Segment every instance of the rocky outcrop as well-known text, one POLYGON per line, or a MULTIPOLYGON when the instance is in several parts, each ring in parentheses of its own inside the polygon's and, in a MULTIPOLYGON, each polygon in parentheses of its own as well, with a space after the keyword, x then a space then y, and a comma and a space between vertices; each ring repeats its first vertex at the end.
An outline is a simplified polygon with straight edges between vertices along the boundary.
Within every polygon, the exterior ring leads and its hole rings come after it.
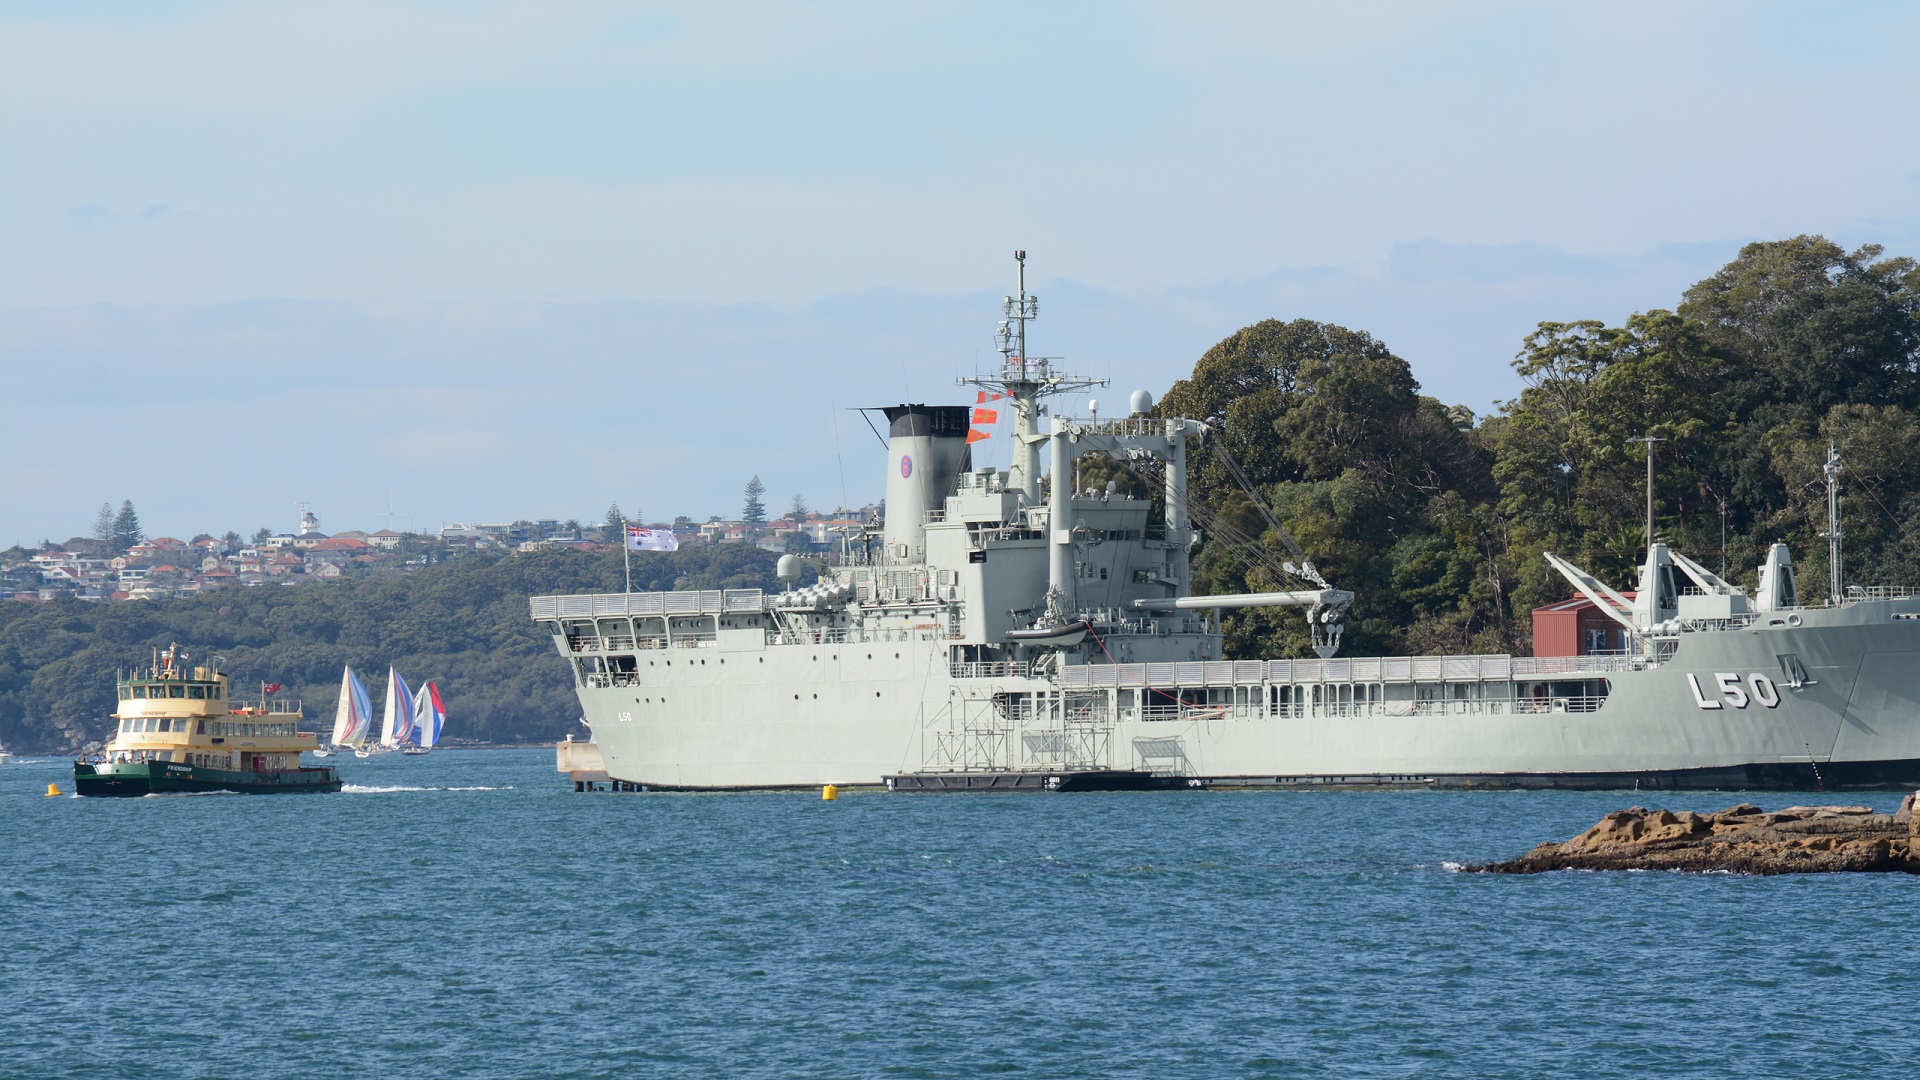
POLYGON ((1513 861, 1469 867, 1474 872, 1526 874, 1557 870, 1672 870, 1775 874, 1837 872, 1899 872, 1920 874, 1920 816, 1915 813, 1916 795, 1908 795, 1895 815, 1879 814, 1864 806, 1796 806, 1769 813, 1752 804, 1741 804, 1713 814, 1634 808, 1610 813, 1589 830, 1563 843, 1546 842, 1513 861))

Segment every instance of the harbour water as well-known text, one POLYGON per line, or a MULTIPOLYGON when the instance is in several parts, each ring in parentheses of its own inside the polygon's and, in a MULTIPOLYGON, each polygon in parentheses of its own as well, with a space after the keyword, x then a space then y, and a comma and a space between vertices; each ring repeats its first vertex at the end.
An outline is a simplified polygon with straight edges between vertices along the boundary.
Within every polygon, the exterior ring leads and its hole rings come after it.
POLYGON ((576 794, 553 772, 551 751, 438 751, 426 758, 346 759, 341 795, 44 798, 49 780, 69 787, 70 762, 46 759, 0 765, 0 1076, 254 1077, 306 1075, 615 1076, 1459 1076, 1907 1075, 1920 1054, 1909 1002, 1920 941, 1915 880, 1897 875, 1775 878, 1663 874, 1560 874, 1515 878, 1452 873, 1449 864, 1494 860, 1582 830, 1608 810, 1635 804, 1714 810, 1733 803, 1862 802, 1890 812, 1900 796, 1727 793, 1203 792, 1050 795, 758 794, 576 794))

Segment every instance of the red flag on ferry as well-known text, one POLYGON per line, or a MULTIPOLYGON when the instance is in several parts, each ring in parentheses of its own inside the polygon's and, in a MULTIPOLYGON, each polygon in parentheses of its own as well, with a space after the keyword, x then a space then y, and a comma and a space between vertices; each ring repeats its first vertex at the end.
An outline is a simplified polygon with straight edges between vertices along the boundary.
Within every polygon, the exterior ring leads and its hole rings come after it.
POLYGON ((265 683, 262 688, 264 693, 270 694, 280 692, 283 688, 282 684, 276 683, 265 683))
POLYGON ((997 409, 974 408, 971 423, 976 424, 985 424, 989 425, 997 423, 997 409))
POLYGON ((990 393, 984 390, 980 390, 977 394, 976 404, 978 405, 1001 399, 1004 395, 1001 393, 990 393))
POLYGON ((989 433, 981 431, 977 429, 970 429, 966 442, 968 444, 989 439, 991 437, 989 433))

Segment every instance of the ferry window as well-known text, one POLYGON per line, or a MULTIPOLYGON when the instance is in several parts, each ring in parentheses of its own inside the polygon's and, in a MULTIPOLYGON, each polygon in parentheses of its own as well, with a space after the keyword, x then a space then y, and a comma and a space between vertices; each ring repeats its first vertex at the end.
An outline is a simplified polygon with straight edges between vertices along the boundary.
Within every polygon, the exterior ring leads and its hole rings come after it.
POLYGON ((123 734, 128 732, 131 721, 126 719, 121 719, 119 726, 119 732, 123 734))
POLYGON ((137 685, 132 688, 132 697, 138 699, 146 699, 146 687, 143 685, 137 685))
POLYGON ((208 688, 208 699, 213 700, 219 700, 222 696, 222 689, 220 685, 216 684, 208 688))
POLYGON ((188 687, 188 697, 191 699, 204 699, 205 695, 204 688, 196 685, 188 687))
POLYGON ((125 685, 118 687, 118 696, 120 700, 128 700, 131 696, 131 689, 125 685))
POLYGON ((176 684, 168 687, 168 696, 171 698, 183 698, 185 695, 186 687, 182 685, 176 684))
POLYGON ((208 721, 202 720, 198 722, 197 729, 197 734, 203 735, 207 734, 208 721))

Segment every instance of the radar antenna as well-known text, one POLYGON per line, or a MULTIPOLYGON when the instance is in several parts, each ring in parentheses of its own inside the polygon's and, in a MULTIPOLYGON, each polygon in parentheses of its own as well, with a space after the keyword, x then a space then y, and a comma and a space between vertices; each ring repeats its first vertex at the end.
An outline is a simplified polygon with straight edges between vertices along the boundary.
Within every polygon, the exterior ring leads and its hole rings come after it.
POLYGON ((1027 350, 1027 323, 1038 316, 1038 297, 1027 293, 1024 285, 1025 251, 1014 251, 1016 266, 1016 295, 1003 297, 1003 316, 996 329, 996 348, 1004 357, 998 374, 958 379, 958 384, 978 387, 983 395, 1004 396, 1012 401, 1014 413, 1014 443, 1007 487, 1023 492, 1029 505, 1039 505, 1040 445, 1049 437, 1038 432, 1039 399, 1110 384, 1108 380, 1062 374, 1053 369, 1051 362, 1059 357, 1029 357, 1027 350))

